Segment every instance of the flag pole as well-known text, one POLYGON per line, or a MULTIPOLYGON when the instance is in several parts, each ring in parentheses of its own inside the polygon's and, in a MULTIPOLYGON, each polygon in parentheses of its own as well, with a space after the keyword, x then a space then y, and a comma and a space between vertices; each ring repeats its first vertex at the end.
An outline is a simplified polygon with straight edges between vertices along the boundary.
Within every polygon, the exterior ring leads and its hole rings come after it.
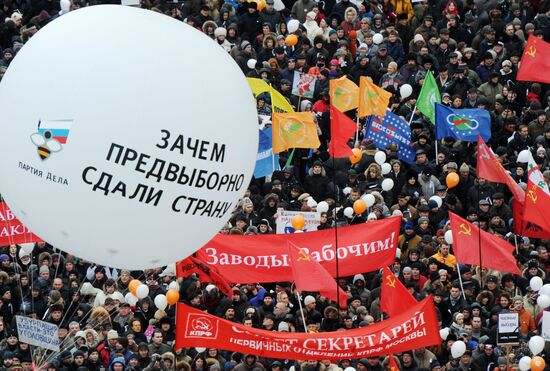
POLYGON ((464 290, 461 274, 460 264, 459 266, 458 271, 458 276, 461 289, 464 300, 466 300, 465 293, 464 294, 464 290))
MULTIPOLYGON (((339 290, 339 268, 338 245, 338 227, 336 215, 333 211, 334 216, 335 244, 335 251, 336 273, 336 285, 337 301, 338 309, 340 309, 340 296, 338 292, 339 290)), ((337 188, 335 172, 336 172, 335 162, 335 158, 333 155, 332 160, 332 174, 333 188, 335 200, 335 205, 339 205, 339 193, 337 188)), ((332 112, 331 110, 329 116, 330 120, 330 124, 332 124, 332 112)))
POLYGON ((298 290, 295 285, 296 292, 297 302, 298 300, 301 315, 303 322, 304 328, 304 332, 308 333, 307 332, 307 327, 304 313, 300 296, 301 294, 299 290, 298 290))
MULTIPOLYGON (((478 239, 479 259, 479 268, 480 266, 479 272, 479 276, 481 289, 483 289, 483 285, 482 276, 483 276, 482 269, 482 259, 481 238, 481 224, 479 221, 479 216, 478 217, 478 239)), ((478 207, 477 205, 478 211, 478 215, 482 215, 481 214, 480 206, 479 203, 480 199, 480 195, 479 176, 478 178, 477 186, 478 202, 478 207)))

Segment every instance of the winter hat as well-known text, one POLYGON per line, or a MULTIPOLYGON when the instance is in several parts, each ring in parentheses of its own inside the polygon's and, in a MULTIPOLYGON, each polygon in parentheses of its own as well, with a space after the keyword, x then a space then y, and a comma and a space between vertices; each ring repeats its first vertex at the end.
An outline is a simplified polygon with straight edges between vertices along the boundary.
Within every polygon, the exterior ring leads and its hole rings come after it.
POLYGON ((118 339, 119 336, 116 330, 109 330, 107 335, 107 339, 109 340, 118 339))
POLYGON ((361 274, 356 274, 353 278, 353 284, 357 283, 356 282, 356 281, 361 280, 364 282, 366 282, 365 277, 361 274))
POLYGON ((469 172, 469 168, 467 164, 465 163, 464 163, 460 166, 459 171, 462 172, 469 172))
POLYGON ((316 19, 316 15, 317 15, 315 12, 311 11, 307 13, 306 16, 307 17, 312 18, 310 19, 314 20, 316 19))
POLYGON ((404 228, 405 230, 410 229, 414 229, 413 223, 411 222, 406 222, 404 228))
POLYGON ((306 296, 304 300, 304 304, 307 305, 312 304, 316 302, 316 300, 313 296, 309 295, 307 296, 306 296))
POLYGON ((49 269, 46 265, 42 265, 39 270, 39 272, 40 274, 45 273, 49 273, 49 269))
POLYGON ((220 36, 224 36, 224 38, 227 34, 227 30, 226 29, 222 27, 219 27, 215 29, 214 34, 216 38, 220 36))
POLYGON ((420 34, 416 34, 413 39, 413 41, 414 43, 419 42, 425 42, 423 36, 420 34))
POLYGON ((418 224, 420 224, 424 222, 428 222, 429 224, 429 219, 426 217, 420 217, 418 220, 418 224))
POLYGON ((289 332, 289 327, 287 323, 283 321, 279 323, 278 327, 278 331, 281 332, 289 332))
POLYGON ((245 40, 245 42, 244 40, 241 44, 241 50, 244 50, 247 46, 251 45, 250 42, 249 42, 245 40))

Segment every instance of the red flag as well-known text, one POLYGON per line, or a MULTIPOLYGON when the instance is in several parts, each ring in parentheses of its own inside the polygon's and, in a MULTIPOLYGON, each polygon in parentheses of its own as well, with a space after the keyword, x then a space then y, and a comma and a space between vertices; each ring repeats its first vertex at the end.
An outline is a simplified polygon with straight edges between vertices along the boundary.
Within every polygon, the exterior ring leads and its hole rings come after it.
POLYGON ((347 306, 347 294, 339 287, 334 279, 329 272, 310 256, 307 250, 303 249, 288 241, 289 256, 295 283, 297 289, 301 291, 315 291, 335 302, 339 302, 343 307, 347 306), (338 286, 338 292, 334 289, 338 286))
POLYGON ((195 273, 198 275, 200 280, 204 282, 210 282, 216 286, 225 295, 230 298, 232 295, 232 289, 223 276, 214 269, 208 266, 195 257, 189 255, 189 257, 177 263, 176 268, 176 273, 177 277, 185 277, 195 273))
POLYGON ((347 143, 352 135, 357 131, 357 124, 347 116, 332 105, 330 106, 331 140, 329 144, 329 152, 332 157, 339 158, 349 157, 352 153, 352 151, 347 143))
POLYGON ((546 183, 538 166, 534 160, 531 153, 529 151, 528 172, 528 179, 526 192, 526 196, 524 204, 523 216, 524 224, 531 222, 541 227, 545 231, 550 232, 550 218, 548 218, 548 212, 550 209, 550 192, 547 184, 546 183))
POLYGON ((513 199, 512 202, 513 217, 514 223, 514 233, 519 235, 532 238, 545 239, 550 239, 550 232, 543 229, 539 226, 535 224, 528 221, 524 221, 523 214, 524 205, 515 199, 513 199))
POLYGON ((506 171, 502 165, 497 159, 487 145, 479 135, 478 137, 477 160, 477 173, 478 177, 484 178, 492 182, 501 183, 505 183, 513 194, 515 199, 522 204, 525 198, 525 192, 506 171))
POLYGON ((389 357, 389 371, 399 371, 399 368, 392 354, 390 354, 389 357))
POLYGON ((514 247, 503 239, 482 230, 454 213, 449 212, 451 229, 453 238, 453 250, 458 262, 466 264, 474 264, 479 265, 480 261, 480 243, 482 247, 483 258, 481 261, 484 267, 520 275, 521 271, 518 269, 516 260, 513 255, 514 247))
POLYGON ((550 69, 550 43, 545 42, 544 40, 533 35, 530 35, 529 37, 522 56, 517 76, 517 80, 524 81, 533 81, 546 83, 550 83, 550 74, 547 73, 550 69))
POLYGON ((380 305, 380 309, 391 317, 398 315, 412 306, 416 305, 417 301, 388 267, 384 267, 383 272, 381 294, 380 305))

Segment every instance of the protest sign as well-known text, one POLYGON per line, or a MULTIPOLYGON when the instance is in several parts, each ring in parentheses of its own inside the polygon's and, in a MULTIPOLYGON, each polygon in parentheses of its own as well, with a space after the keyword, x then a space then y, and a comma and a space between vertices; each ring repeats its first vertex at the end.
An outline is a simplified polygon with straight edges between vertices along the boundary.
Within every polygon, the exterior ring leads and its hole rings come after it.
POLYGON ((59 351, 60 340, 58 334, 58 326, 47 322, 22 316, 16 316, 16 321, 18 333, 18 337, 20 342, 50 350, 59 351))

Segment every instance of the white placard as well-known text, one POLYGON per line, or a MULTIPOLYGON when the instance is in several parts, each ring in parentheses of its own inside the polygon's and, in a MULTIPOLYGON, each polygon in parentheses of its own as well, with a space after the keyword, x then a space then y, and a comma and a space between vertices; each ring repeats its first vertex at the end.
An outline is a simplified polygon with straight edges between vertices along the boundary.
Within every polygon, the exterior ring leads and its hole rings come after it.
POLYGON ((22 316, 16 316, 16 319, 19 341, 25 343, 46 349, 55 351, 59 351, 60 340, 58 334, 58 326, 47 322, 22 316))
POLYGON ((541 335, 544 339, 546 341, 550 341, 550 312, 546 311, 543 311, 542 320, 542 326, 541 335))
POLYGON ((292 228, 291 219, 295 216, 299 214, 303 215, 305 221, 305 225, 303 229, 304 232, 313 231, 317 231, 317 228, 320 224, 320 212, 311 212, 289 211, 279 210, 276 215, 277 215, 276 222, 276 234, 294 233, 294 229, 292 228))

